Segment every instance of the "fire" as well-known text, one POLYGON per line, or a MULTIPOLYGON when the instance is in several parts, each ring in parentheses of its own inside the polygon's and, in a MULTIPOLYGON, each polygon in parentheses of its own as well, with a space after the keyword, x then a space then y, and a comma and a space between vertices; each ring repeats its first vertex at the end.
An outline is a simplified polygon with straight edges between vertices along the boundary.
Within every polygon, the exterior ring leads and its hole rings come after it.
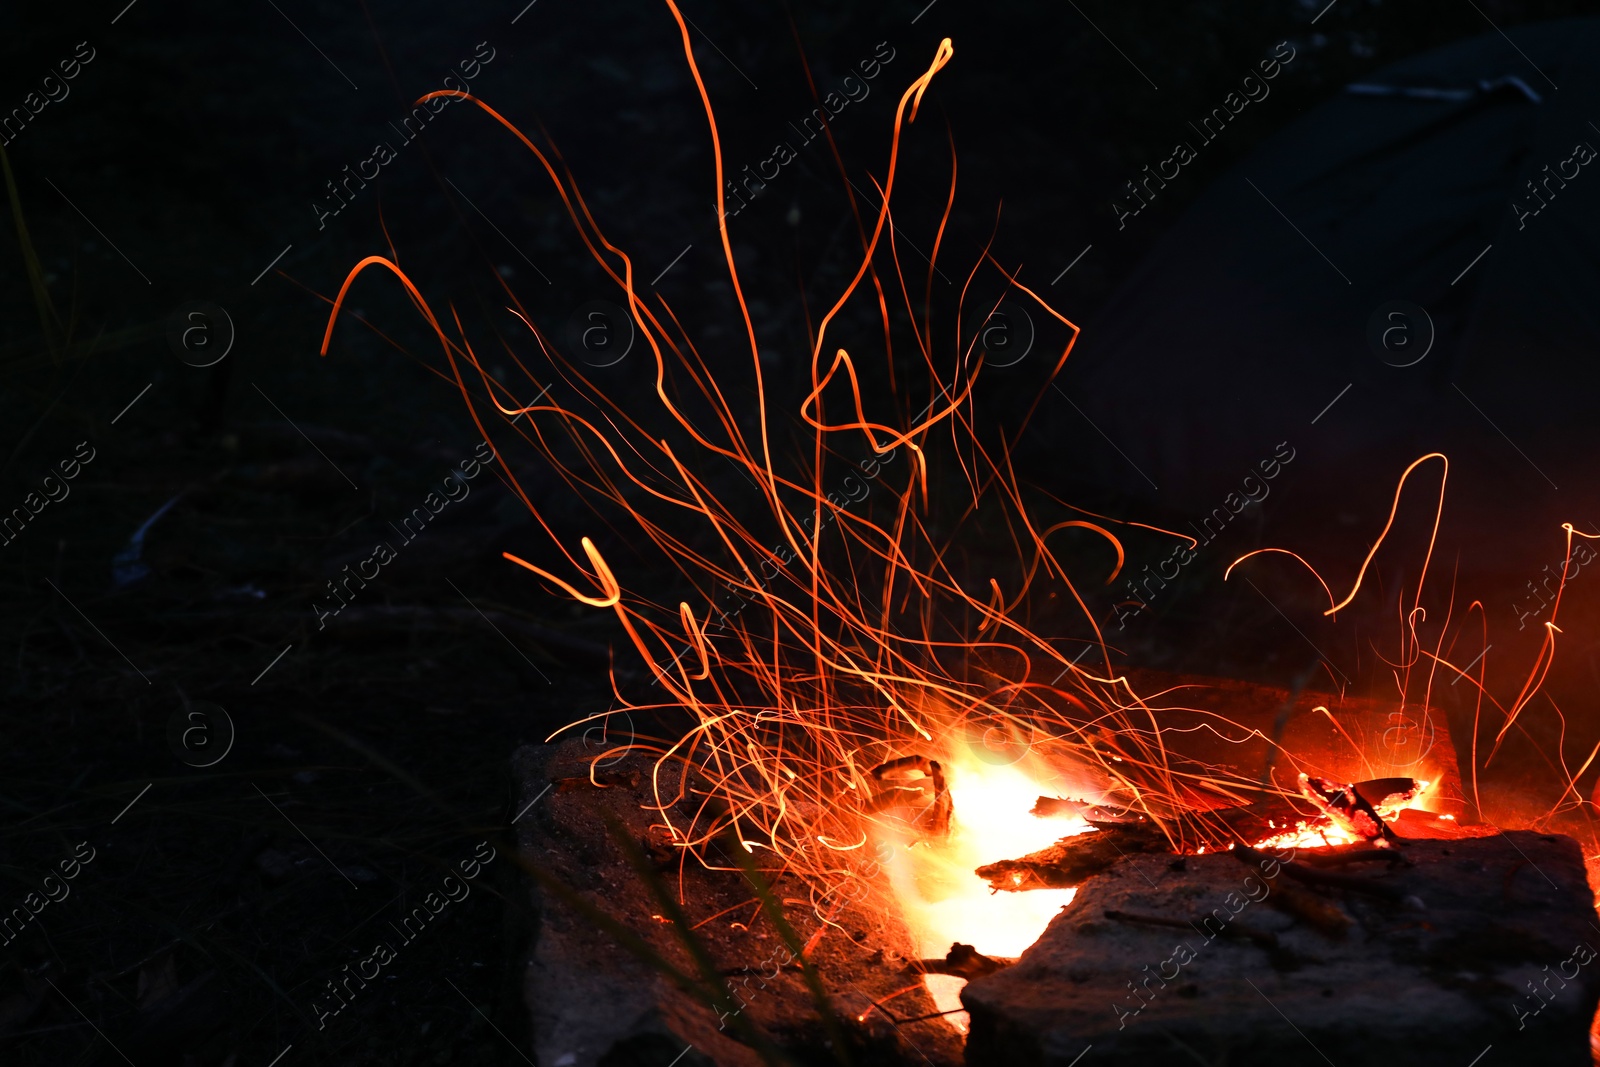
POLYGON ((1039 850, 1060 839, 1092 829, 1081 817, 1070 820, 1040 820, 1027 814, 1042 791, 1038 781, 1017 765, 996 768, 969 756, 957 761, 952 769, 950 790, 956 814, 947 841, 915 845, 901 850, 888 872, 907 919, 927 957, 942 957, 954 942, 971 944, 983 955, 1015 958, 1037 938, 1051 917, 1072 898, 1073 890, 1039 890, 1015 896, 996 895, 973 871, 981 865, 1039 850))
POLYGON ((1259 849, 1313 848, 1345 845, 1355 843, 1358 839, 1353 835, 1324 821, 1301 820, 1292 828, 1253 843, 1252 847, 1259 849))
MULTIPOLYGON (((946 840, 900 845, 886 871, 902 914, 925 958, 942 958, 954 943, 970 944, 985 956, 1015 958, 1038 938, 1055 914, 1073 899, 1076 889, 1034 890, 1024 894, 997 894, 974 872, 980 865, 1036 851, 1064 837, 1092 830, 1082 817, 1065 820, 1035 818, 1028 813, 1040 795, 1052 788, 1049 779, 1031 755, 1009 765, 996 765, 959 746, 949 760, 949 788, 955 814, 946 840)), ((958 1011, 964 978, 929 973, 923 977, 939 1011, 958 1011)), ((965 1033, 965 1015, 947 1017, 953 1026, 965 1033)))
MULTIPOLYGON (((440 316, 392 258, 369 256, 354 267, 334 300, 323 351, 356 276, 376 265, 396 276, 440 343, 449 374, 486 440, 515 438, 538 453, 633 547, 656 550, 680 591, 660 604, 635 591, 627 562, 540 508, 504 462, 494 464, 548 538, 504 553, 520 577, 613 617, 654 684, 644 705, 613 675, 617 707, 572 724, 580 729, 623 711, 675 710, 690 723, 675 737, 624 736, 596 764, 630 751, 653 756, 656 829, 687 861, 727 867, 715 857, 734 841, 770 872, 800 875, 824 934, 857 906, 878 922, 905 922, 925 957, 942 957, 956 941, 998 958, 1019 956, 1074 894, 1068 889, 993 894, 974 869, 1093 829, 1083 818, 1049 819, 1029 814, 1039 796, 1093 797, 1150 822, 1181 852, 1220 847, 1196 823, 1223 798, 1241 805, 1262 792, 1256 778, 1175 758, 1154 711, 1117 670, 1079 585, 1115 581, 1124 558, 1114 519, 1075 517, 1045 525, 1034 511, 1059 502, 1021 486, 1010 469, 1009 442, 978 427, 971 398, 984 362, 958 321, 953 337, 941 337, 897 255, 890 218, 901 141, 928 86, 954 53, 948 39, 899 99, 876 215, 861 216, 861 264, 811 332, 809 381, 787 397, 788 423, 771 418, 782 392, 767 380, 723 214, 717 224, 748 347, 746 364, 716 373, 663 296, 637 292, 633 261, 603 234, 569 171, 487 103, 452 90, 518 138, 539 163, 593 257, 615 283, 653 365, 654 409, 625 412, 561 350, 501 277, 518 336, 497 338, 527 381, 510 383, 489 372, 456 308, 440 316), (1030 627, 1027 608, 1040 586, 1078 606, 1083 637, 1071 644, 1030 627), (979 575, 958 566, 960 539, 1009 548, 1010 562, 979 575), (873 396, 863 368, 829 329, 887 361, 889 389, 873 396), (882 332, 840 325, 851 299, 881 318, 882 332), (894 370, 895 344, 910 336, 915 383, 894 370), (1064 553, 1093 543, 1095 566, 1064 553), (911 760, 929 773, 887 773, 911 760)), ((1078 328, 985 251, 972 268, 1012 299, 1027 299, 1070 334, 1038 389, 1041 397, 1072 351, 1078 328)), ((705 110, 720 197, 723 193, 716 123, 681 15, 669 0, 705 110)), ((1417 638, 1421 609, 1413 602, 1404 671, 1418 665, 1455 667, 1417 638)), ((1339 832, 1304 822, 1261 844, 1339 844, 1339 832)), ((929 982, 943 1010, 958 1007, 956 980, 929 982)), ((949 206, 930 245, 928 292, 949 217, 949 206)), ((1531 681, 1509 713, 1506 729, 1537 688, 1531 681)), ((1373 558, 1370 553, 1348 596, 1329 615, 1351 603, 1373 558)))
MULTIPOLYGON (((686 854, 709 864, 708 845, 726 833, 773 865, 807 877, 818 916, 831 925, 859 884, 876 878, 861 850, 891 819, 872 809, 882 785, 868 770, 885 761, 946 756, 934 734, 960 736, 976 721, 1027 726, 1042 750, 1028 758, 1108 769, 1124 756, 1097 754, 1072 712, 1095 709, 1114 724, 1130 696, 1123 679, 1093 675, 1023 621, 1030 585, 1047 577, 1078 596, 1047 538, 1071 527, 1098 534, 1122 558, 1121 544, 1107 526, 1075 518, 1038 529, 1003 454, 981 446, 968 406, 983 364, 968 338, 944 378, 935 372, 933 326, 915 323, 933 400, 907 421, 908 401, 890 395, 888 409, 871 414, 855 361, 843 346, 826 355, 828 327, 859 289, 880 290, 878 258, 889 256, 901 291, 910 291, 888 233, 900 140, 929 85, 954 53, 948 39, 899 99, 879 210, 854 277, 815 329, 809 392, 797 398, 797 424, 810 428, 812 447, 789 474, 777 462, 760 355, 750 334, 756 424, 735 408, 663 299, 653 308, 634 289, 632 262, 601 233, 573 180, 506 118, 469 94, 445 91, 471 101, 524 143, 553 182, 595 258, 618 284, 656 365, 659 430, 622 412, 560 352, 508 288, 511 309, 574 396, 560 402, 520 359, 535 401, 519 403, 511 385, 490 376, 454 312, 441 317, 393 260, 370 255, 353 268, 334 302, 323 351, 351 286, 366 269, 380 266, 397 277, 438 338, 453 378, 485 436, 479 395, 573 484, 620 509, 699 592, 673 606, 643 601, 588 535, 565 542, 503 463, 508 482, 552 535, 553 559, 507 551, 504 556, 578 604, 613 613, 664 693, 664 705, 688 710, 695 723, 679 738, 629 738, 618 748, 656 754, 658 807, 665 835, 686 854), (974 492, 964 522, 982 497, 996 518, 1011 523, 1019 558, 1004 587, 996 576, 971 589, 946 559, 952 543, 933 531, 929 456, 943 434, 958 442, 952 459, 974 492), (884 492, 881 505, 856 508, 827 486, 826 466, 845 467, 850 454, 884 492), (708 474, 730 460, 758 490, 762 522, 749 516, 750 506, 719 496, 708 474), (1013 681, 998 687, 952 661, 1005 656, 1023 676, 1048 669, 1056 682, 1013 681), (713 413, 712 426, 689 420, 684 388, 713 413), (679 520, 698 522, 714 547, 693 547, 679 520), (563 433, 580 447, 577 463, 553 443, 563 433), (854 412, 849 422, 827 422, 829 405, 854 412), (716 610, 727 591, 743 601, 737 611, 716 610), (680 768, 676 786, 664 786, 660 770, 680 768)), ((1066 830, 1025 814, 1041 788, 1023 769, 954 756, 951 791, 963 810, 949 839, 902 843, 910 867, 902 883, 930 896, 907 900, 930 944, 964 936, 990 951, 1018 952, 1059 903, 982 904, 970 863, 1060 837, 1066 830)), ((1051 374, 1065 363, 1078 329, 992 259, 984 261, 1007 291, 1023 294, 1071 332, 1051 374)), ((749 323, 723 216, 718 220, 734 292, 749 323)), ((1165 771, 1145 745, 1154 759, 1144 783, 1157 804, 1165 771)), ((699 84, 687 29, 679 18, 686 59, 699 84)), ((718 168, 716 121, 701 87, 718 168)))

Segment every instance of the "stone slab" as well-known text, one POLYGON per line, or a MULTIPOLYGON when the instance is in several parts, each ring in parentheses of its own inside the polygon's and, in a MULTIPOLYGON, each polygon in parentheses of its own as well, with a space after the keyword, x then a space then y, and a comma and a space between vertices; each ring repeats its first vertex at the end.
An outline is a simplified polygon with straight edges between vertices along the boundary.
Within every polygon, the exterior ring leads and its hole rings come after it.
MULTIPOLYGON (((1092 1067, 1190 1062, 1252 1067, 1331 1062, 1338 1067, 1389 1063, 1401 1067, 1496 1067, 1501 1064, 1590 1067, 1589 1029, 1600 997, 1600 929, 1580 847, 1568 837, 1517 831, 1477 839, 1407 841, 1399 849, 1414 866, 1356 865, 1341 870, 1381 884, 1407 904, 1336 888, 1319 891, 1354 922, 1342 940, 1320 932, 1266 902, 1251 869, 1226 853, 1133 856, 1088 881, 1015 966, 969 983, 961 996, 972 1017, 966 1062, 974 1067, 1022 1064, 1092 1067), (1183 928, 1110 919, 1106 912, 1186 922, 1183 928)), ((1301 858, 1335 850, 1300 850, 1301 858)))
MULTIPOLYGON (((576 739, 557 746, 527 746, 514 754, 515 811, 527 810, 516 822, 521 853, 621 921, 687 974, 696 971, 681 939, 607 833, 604 814, 619 816, 636 840, 653 844, 662 880, 679 891, 696 936, 707 949, 749 1019, 782 1047, 801 1053, 802 1062, 830 1061, 816 1008, 796 965, 780 966, 786 950, 737 871, 710 871, 693 862, 679 866, 650 827, 662 818, 651 810, 650 761, 639 755, 608 763, 601 775, 607 789, 588 785, 590 752, 576 739)), ((754 1067, 763 1061, 726 1020, 626 951, 575 911, 532 882, 530 889, 537 918, 523 991, 532 1017, 533 1050, 540 1067, 754 1067)), ((886 1005, 902 1021, 937 1011, 916 977, 904 973, 915 948, 895 923, 860 908, 840 912, 811 955, 852 1042, 855 1062, 955 1067, 962 1061, 960 1036, 940 1019, 896 1026, 880 1010, 868 1010, 874 1002, 911 987, 886 1005)), ((821 925, 803 884, 793 877, 775 881, 773 889, 801 940, 809 940, 821 925)), ((676 784, 669 773, 662 781, 664 794, 671 795, 676 784)), ((682 805, 685 813, 700 799, 692 797, 682 805)))

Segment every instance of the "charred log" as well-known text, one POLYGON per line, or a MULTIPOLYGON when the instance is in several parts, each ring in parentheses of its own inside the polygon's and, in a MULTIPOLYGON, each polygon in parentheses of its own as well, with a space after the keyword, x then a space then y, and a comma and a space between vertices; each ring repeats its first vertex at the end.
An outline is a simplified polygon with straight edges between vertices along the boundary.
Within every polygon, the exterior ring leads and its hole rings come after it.
POLYGON ((1090 832, 1066 838, 1047 848, 1013 860, 1005 860, 979 867, 975 873, 988 881, 994 890, 1018 891, 1041 888, 1065 888, 1077 886, 1090 876, 1108 869, 1124 857, 1137 854, 1168 851, 1170 846, 1164 834, 1150 821, 1123 820, 1098 824, 1098 828, 1090 832))

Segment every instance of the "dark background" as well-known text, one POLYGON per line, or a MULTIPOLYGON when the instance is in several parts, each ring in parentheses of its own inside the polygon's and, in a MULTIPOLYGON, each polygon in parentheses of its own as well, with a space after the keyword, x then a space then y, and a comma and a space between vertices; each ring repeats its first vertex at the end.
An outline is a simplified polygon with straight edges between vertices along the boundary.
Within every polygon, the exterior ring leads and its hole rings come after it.
MULTIPOLYGON (((13 508, 85 439, 97 457, 0 555, 3 594, 0 891, 8 910, 81 840, 98 856, 0 957, 0 1053, 8 1063, 255 1064, 364 1063, 515 1063, 528 1042, 518 988, 527 928, 515 875, 503 861, 320 1033, 307 1007, 325 980, 367 952, 374 933, 508 823, 507 755, 609 701, 604 649, 618 637, 608 615, 567 608, 498 554, 541 551, 528 512, 492 477, 481 477, 356 603, 398 611, 318 622, 310 606, 341 567, 365 557, 387 520, 413 508, 480 439, 432 339, 397 285, 372 273, 357 283, 338 329, 328 358, 317 355, 332 296, 359 258, 393 249, 435 309, 453 305, 493 348, 528 355, 494 280, 497 274, 554 335, 588 300, 615 299, 525 148, 469 105, 449 106, 403 148, 390 127, 484 41, 495 51, 471 88, 528 133, 548 131, 608 235, 662 292, 736 389, 742 344, 715 238, 709 139, 675 26, 665 6, 541 0, 531 5, 264 0, 225 5, 139 0, 135 4, 15 5, 4 14, 0 108, 11 109, 83 40, 96 57, 6 148, 27 238, 8 209, 0 238, 0 507, 13 508), (167 339, 174 313, 192 300, 225 307, 236 335, 230 355, 209 370, 186 366, 167 339), (180 763, 167 729, 202 700, 225 708, 238 735, 225 760, 203 770, 180 763), (323 230, 311 205, 381 140, 400 154, 323 230), (141 579, 116 584, 111 561, 140 525, 175 498, 144 541, 141 579), (32 246, 52 311, 42 310, 23 266, 32 246)), ((950 135, 959 159, 959 192, 940 262, 956 281, 993 232, 993 253, 1085 328, 1190 201, 1261 141, 1365 73, 1438 44, 1584 10, 1578 2, 1086 3, 937 3, 686 5, 729 172, 766 158, 818 95, 887 42, 896 56, 832 129, 854 183, 883 174, 894 100, 949 35, 956 58, 935 81, 901 163, 896 219, 913 241, 931 234, 948 189, 950 135), (1174 128, 1221 97, 1281 40, 1301 57, 1148 211, 1119 233, 1107 204, 1142 166, 1169 153, 1174 128), (1087 244, 1095 250, 1050 285, 1087 244)), ((859 245, 837 164, 816 142, 729 225, 764 356, 781 393, 803 381, 811 318, 844 281, 859 245)), ((1204 626, 1210 609, 1196 593, 1124 649, 1165 666, 1281 682, 1303 672, 1307 653, 1261 606, 1204 626), (1203 663, 1173 652, 1199 632, 1203 663)), ((567 533, 596 532, 587 511, 525 456, 516 476, 567 533)), ((621 402, 648 396, 650 363, 636 355, 595 375, 621 402)), ((640 555, 635 586, 678 597, 640 555)), ((600 531, 603 546, 625 558, 626 542, 600 531)), ((1266 535, 1240 529, 1239 552, 1266 535)))

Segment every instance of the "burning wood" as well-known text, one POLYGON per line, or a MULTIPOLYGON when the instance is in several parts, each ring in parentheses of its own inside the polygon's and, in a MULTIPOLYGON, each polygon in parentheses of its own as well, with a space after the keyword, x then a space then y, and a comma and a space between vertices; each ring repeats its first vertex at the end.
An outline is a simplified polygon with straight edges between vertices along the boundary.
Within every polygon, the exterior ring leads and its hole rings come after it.
POLYGON ((873 768, 870 773, 874 780, 883 783, 862 811, 867 814, 900 808, 910 808, 913 814, 906 821, 915 826, 925 837, 944 838, 949 834, 952 806, 941 764, 922 756, 909 756, 886 761, 873 768))
POLYGON ((1430 783, 1407 777, 1389 777, 1357 782, 1351 787, 1369 804, 1380 811, 1384 809, 1397 810, 1416 799, 1425 791, 1430 783))
POLYGON ((1018 891, 1043 888, 1067 888, 1077 886, 1091 876, 1106 870, 1125 857, 1143 853, 1167 851, 1170 846, 1158 827, 1146 820, 1123 820, 1114 822, 1092 823, 1095 832, 1065 838, 1043 850, 1012 860, 1005 860, 978 867, 975 874, 989 882, 993 890, 1018 891))
MULTIPOLYGON (((1373 805, 1354 784, 1337 784, 1302 773, 1299 777, 1300 792, 1309 800, 1333 823, 1347 832, 1367 841, 1391 841, 1395 836, 1373 805)), ((1411 789, 1401 791, 1413 795, 1415 784, 1411 789)))
POLYGON ((1040 796, 1029 813, 1040 818, 1080 818, 1104 820, 1126 817, 1129 813, 1124 810, 1115 810, 1082 800, 1040 796))
POLYGON ((970 945, 955 942, 943 960, 919 960, 908 965, 906 973, 937 974, 955 976, 970 980, 987 976, 1013 964, 1015 960, 985 956, 970 945))
MULTIPOLYGON (((1283 911, 1292 915, 1333 939, 1343 938, 1354 921, 1336 903, 1310 890, 1275 879, 1267 879, 1265 883, 1268 889, 1266 900, 1283 911)), ((1264 872, 1269 869, 1268 864, 1275 864, 1278 870, 1294 875, 1291 861, 1277 861, 1243 845, 1230 849, 1230 854, 1246 865, 1264 872)))
MULTIPOLYGON (((986 864, 975 871, 995 892, 1074 887, 1127 856, 1170 850, 1169 838, 1151 820, 1126 814, 1099 818, 1087 813, 1106 810, 1083 801, 1040 797, 1032 810, 1036 816, 1051 817, 1068 813, 1085 818, 1094 831, 1063 839, 1045 849, 1017 858, 986 864)), ((1411 778, 1388 778, 1335 787, 1302 774, 1302 791, 1323 811, 1320 817, 1301 812, 1285 797, 1273 795, 1247 806, 1217 809, 1189 816, 1212 849, 1237 841, 1262 841, 1274 838, 1294 826, 1311 823, 1306 829, 1315 833, 1318 824, 1363 837, 1355 828, 1374 829, 1377 840, 1395 837, 1367 797, 1377 797, 1385 807, 1407 803, 1420 793, 1424 785, 1411 778)), ((1320 922, 1331 930, 1339 921, 1323 911, 1320 922)), ((1317 911, 1314 901, 1301 901, 1307 914, 1317 911)), ((1378 856, 1393 857, 1395 853, 1378 851, 1378 856)))

